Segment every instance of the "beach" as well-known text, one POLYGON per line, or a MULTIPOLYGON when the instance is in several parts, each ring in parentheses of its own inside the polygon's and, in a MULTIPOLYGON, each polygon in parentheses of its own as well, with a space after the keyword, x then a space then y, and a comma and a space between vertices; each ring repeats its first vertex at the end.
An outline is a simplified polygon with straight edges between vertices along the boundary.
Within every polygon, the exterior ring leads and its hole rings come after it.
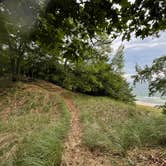
POLYGON ((140 101, 136 101, 136 104, 139 105, 148 106, 153 107, 157 106, 157 104, 151 103, 140 101))

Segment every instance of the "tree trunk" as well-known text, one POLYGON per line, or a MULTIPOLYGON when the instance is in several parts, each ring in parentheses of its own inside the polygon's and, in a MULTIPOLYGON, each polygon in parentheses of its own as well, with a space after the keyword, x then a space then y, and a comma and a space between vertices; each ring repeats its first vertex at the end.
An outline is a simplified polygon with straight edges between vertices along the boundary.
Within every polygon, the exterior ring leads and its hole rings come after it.
POLYGON ((21 69, 20 71, 21 65, 20 67, 21 63, 21 55, 17 58, 16 63, 16 71, 17 81, 21 80, 20 79, 20 76, 21 72, 20 74, 21 69))
POLYGON ((13 59, 11 61, 11 71, 12 77, 11 75, 12 78, 13 83, 14 82, 17 81, 16 67, 16 61, 17 60, 13 59))
POLYGON ((20 68, 21 58, 21 54, 19 57, 14 59, 14 57, 11 61, 11 67, 12 81, 15 82, 20 80, 20 68))

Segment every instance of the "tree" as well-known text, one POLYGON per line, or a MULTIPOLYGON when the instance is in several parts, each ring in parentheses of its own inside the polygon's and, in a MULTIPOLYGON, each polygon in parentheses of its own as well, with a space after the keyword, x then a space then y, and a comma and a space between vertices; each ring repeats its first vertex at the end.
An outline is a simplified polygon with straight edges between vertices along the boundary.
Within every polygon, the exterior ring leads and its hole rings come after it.
POLYGON ((116 53, 112 59, 111 63, 114 69, 114 71, 120 74, 123 74, 124 62, 124 46, 121 45, 118 49, 116 53))
MULTIPOLYGON (((125 39, 129 40, 132 33, 137 37, 145 38, 150 35, 158 34, 159 30, 164 30, 166 27, 164 22, 166 21, 166 9, 165 0, 158 1, 158 0, 150 1, 152 0, 142 0, 144 1, 136 0, 133 4, 127 0, 122 0, 120 1, 116 0, 112 1, 106 0, 90 0, 86 1, 80 0, 81 1, 73 0, 50 0, 46 5, 46 7, 41 10, 35 26, 34 31, 32 34, 33 40, 49 54, 49 55, 63 59, 65 59, 66 65, 69 60, 69 62, 74 61, 72 62, 83 60, 87 58, 86 55, 90 58, 97 55, 101 58, 102 53, 104 59, 104 55, 107 51, 108 47, 105 43, 111 43, 118 36, 122 35, 124 40, 125 39), (97 47, 105 47, 100 50, 98 54, 89 54, 93 48, 96 48, 96 44, 100 44, 97 47), (104 54, 100 51, 104 49, 104 54)), ((122 73, 121 69, 123 66, 121 53, 123 52, 123 47, 119 48, 118 56, 115 56, 112 65, 121 73, 122 73)))
MULTIPOLYGON (((59 70, 64 69, 65 74, 70 73, 72 77, 77 78, 78 75, 77 70, 81 73, 82 79, 87 83, 88 87, 86 91, 96 93, 100 88, 100 92, 108 93, 113 96, 120 97, 121 92, 129 93, 128 85, 123 81, 121 76, 123 64, 123 50, 121 47, 118 53, 114 58, 112 64, 108 63, 108 56, 107 56, 109 49, 108 45, 103 45, 103 50, 99 51, 96 47, 95 43, 102 43, 108 40, 110 42, 118 36, 122 35, 124 39, 130 40, 131 34, 143 38, 153 34, 157 35, 160 30, 166 30, 166 4, 165 0, 135 0, 134 4, 126 0, 116 0, 112 1, 108 0, 50 0, 45 6, 41 5, 41 0, 29 0, 27 4, 24 0, 8 0, 1 3, 3 9, 0 13, 0 17, 4 19, 0 21, 0 27, 4 33, 3 37, 0 40, 2 58, 5 63, 10 63, 13 76, 13 80, 17 79, 21 70, 24 70, 25 73, 31 73, 31 75, 42 76, 48 79, 55 77, 54 72, 59 70), (34 51, 38 50, 36 55, 34 55, 34 51), (44 68, 41 70, 40 65, 44 68), (102 85, 105 89, 101 89, 102 85), (108 89, 108 92, 103 91, 108 89), (103 81, 101 86, 101 80, 103 81), (30 15, 31 17, 26 17, 30 15)), ((59 78, 62 84, 70 82, 70 79, 59 78)), ((78 89, 82 89, 80 85, 78 89)))
POLYGON ((25 16, 25 11, 30 12, 30 11, 32 12, 27 14, 31 14, 34 9, 28 9, 31 7, 32 3, 28 2, 28 6, 23 0, 14 2, 12 0, 8 0, 3 3, 0 4, 1 9, 0 14, 0 18, 2 18, 0 22, 1 23, 0 28, 1 32, 0 33, 0 39, 1 55, 1 59, 8 59, 8 61, 5 61, 8 69, 8 73, 10 70, 12 74, 12 80, 15 81, 19 79, 21 70, 21 64, 28 50, 26 49, 30 49, 29 45, 30 47, 31 40, 29 36, 30 29, 32 28, 31 25, 30 21, 29 17, 25 16))
MULTIPOLYGON (((81 1, 71 0, 51 0, 48 4, 45 11, 42 12, 36 25, 37 29, 35 37, 38 43, 44 47, 49 50, 58 50, 57 54, 62 53, 62 57, 69 59, 77 59, 87 55, 84 52, 84 47, 78 47, 83 45, 87 47, 92 47, 97 41, 101 42, 103 38, 108 35, 112 40, 121 34, 123 37, 123 39, 129 39, 133 33, 136 37, 144 38, 150 35, 156 34, 157 35, 160 30, 166 30, 166 23, 165 25, 166 18, 166 4, 165 0, 158 1, 158 0, 150 1, 152 0, 136 0, 133 4, 125 0, 118 1, 98 0, 81 1)), ((114 57, 112 65, 116 71, 117 68, 120 73, 123 66, 122 59, 122 48, 119 49, 118 56, 114 57)), ((96 83, 96 79, 92 78, 93 85, 95 81, 96 83)), ((82 69, 79 64, 79 69, 82 69)), ((105 71, 103 67, 103 72, 105 71)), ((80 88, 84 87, 82 85, 80 88)), ((82 73, 81 71, 78 72, 82 73)))
POLYGON ((150 35, 157 34, 161 30, 165 30, 166 26, 165 24, 166 18, 166 4, 165 0, 153 0, 136 0, 133 4, 126 0, 122 0, 120 1, 116 0, 112 1, 106 0, 90 0, 86 1, 66 0, 50 0, 47 5, 46 10, 41 13, 37 25, 38 29, 37 30, 38 33, 37 38, 44 46, 48 46, 49 49, 53 47, 54 48, 57 43, 57 40, 63 44, 64 42, 63 38, 69 37, 71 41, 74 37, 74 36, 78 38, 87 42, 95 40, 99 40, 102 35, 108 34, 113 39, 120 35, 123 35, 123 39, 130 39, 131 34, 135 34, 136 37, 140 37, 144 38, 150 35), (45 32, 44 34, 41 32, 45 32))
MULTIPOLYGON (((51 0, 47 3, 45 8, 44 5, 39 5, 45 1, 37 0, 29 0, 28 3, 23 0, 19 1, 19 0, 14 1, 10 0, 1 2, 1 5, 8 10, 4 11, 10 11, 7 15, 14 20, 11 24, 19 23, 19 25, 25 25, 21 27, 31 27, 36 23, 33 32, 31 36, 36 43, 50 55, 58 56, 61 55, 64 59, 76 60, 85 56, 84 51, 91 48, 95 42, 102 40, 103 37, 106 38, 109 36, 111 40, 116 38, 117 36, 122 35, 124 39, 130 39, 130 36, 133 32, 138 38, 138 36, 143 38, 153 34, 157 34, 161 30, 165 30, 165 20, 166 10, 165 0, 158 1, 158 0, 150 1, 152 0, 142 0, 144 1, 136 0, 133 4, 127 0, 122 0, 120 1, 116 0, 112 1, 106 0, 90 0, 86 1, 80 0, 81 1, 73 0, 51 0)), ((4 29, 3 23, 0 29, 4 29)), ((11 34, 9 31, 7 33, 11 34)))
POLYGON ((129 85, 123 77, 121 73, 115 70, 109 58, 111 53, 110 44, 103 46, 103 43, 100 48, 97 42, 97 47, 93 49, 89 52, 85 50, 84 54, 85 54, 83 59, 78 59, 77 61, 69 60, 64 59, 60 60, 61 56, 59 59, 54 59, 54 56, 49 56, 49 59, 45 59, 38 61, 38 68, 35 74, 38 78, 45 79, 61 86, 67 89, 74 91, 97 96, 108 96, 121 101, 129 103, 133 103, 134 97, 131 92, 132 90, 129 85))
MULTIPOLYGON (((159 58, 155 60, 154 59, 152 66, 146 66, 142 69, 138 66, 136 67, 137 75, 133 76, 135 80, 134 82, 143 81, 148 81, 149 85, 149 95, 153 95, 158 92, 159 94, 160 92, 161 96, 165 96, 166 94, 166 56, 164 56, 159 58)), ((163 107, 165 114, 166 112, 166 102, 165 105, 163 107)))

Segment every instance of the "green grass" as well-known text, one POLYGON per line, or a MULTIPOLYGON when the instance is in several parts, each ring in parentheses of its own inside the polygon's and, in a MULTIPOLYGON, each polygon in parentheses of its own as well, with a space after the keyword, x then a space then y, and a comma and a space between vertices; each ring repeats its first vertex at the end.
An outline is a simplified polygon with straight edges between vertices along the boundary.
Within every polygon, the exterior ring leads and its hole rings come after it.
POLYGON ((51 93, 42 89, 32 85, 21 84, 8 90, 0 99, 0 104, 2 109, 0 113, 6 112, 9 114, 5 115, 1 114, 0 127, 0 165, 5 166, 56 166, 60 164, 61 160, 61 156, 63 149, 63 142, 68 133, 70 117, 66 106, 62 98, 55 93, 51 93))
POLYGON ((162 115, 158 109, 142 106, 132 106, 124 104, 120 102, 115 101, 105 97, 92 97, 81 95, 74 98, 76 103, 78 107, 81 111, 81 119, 83 126, 84 138, 84 142, 89 148, 94 149, 99 149, 102 151, 110 151, 124 155, 126 151, 137 147, 138 148, 150 146, 153 147, 166 146, 166 116, 162 115))
MULTIPOLYGON (((47 82, 40 87, 33 84, 28 84, 18 83, 4 90, 0 98, 0 166, 60 166, 63 149, 63 144, 68 132, 70 124, 70 116, 66 106, 62 98, 47 87, 47 82)), ((81 121, 83 128, 83 143, 92 150, 99 150, 103 153, 107 152, 111 152, 109 158, 112 165, 123 165, 127 163, 126 165, 132 165, 131 159, 129 156, 125 157, 128 153, 134 149, 139 149, 138 154, 142 153, 141 149, 147 147, 154 148, 159 148, 159 152, 163 152, 162 147, 166 147, 166 116, 162 115, 159 110, 150 107, 142 106, 131 106, 111 99, 106 97, 91 97, 86 95, 76 94, 69 92, 65 92, 65 95, 72 98, 75 102, 81 113, 81 121), (118 153, 118 156, 113 155, 118 153)), ((137 159, 138 156, 134 151, 133 156, 137 159)))

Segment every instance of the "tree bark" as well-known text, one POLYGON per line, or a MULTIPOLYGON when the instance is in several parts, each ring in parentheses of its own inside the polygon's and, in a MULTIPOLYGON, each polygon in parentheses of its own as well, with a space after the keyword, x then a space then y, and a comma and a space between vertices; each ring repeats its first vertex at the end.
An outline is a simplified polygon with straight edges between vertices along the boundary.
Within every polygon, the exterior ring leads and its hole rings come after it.
POLYGON ((19 55, 19 56, 12 59, 11 62, 11 67, 12 81, 15 82, 20 80, 20 76, 21 72, 20 74, 21 70, 21 65, 20 67, 21 63, 21 59, 22 55, 19 55))
POLYGON ((11 75, 12 78, 13 83, 14 82, 17 81, 16 68, 16 61, 17 60, 13 59, 11 61, 11 71, 12 77, 11 75))

